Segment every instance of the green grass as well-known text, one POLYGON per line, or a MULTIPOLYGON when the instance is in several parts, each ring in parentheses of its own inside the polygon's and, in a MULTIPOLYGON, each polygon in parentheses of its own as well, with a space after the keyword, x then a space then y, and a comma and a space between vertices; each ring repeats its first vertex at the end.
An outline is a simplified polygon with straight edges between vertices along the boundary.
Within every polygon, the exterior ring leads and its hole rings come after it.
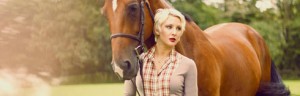
POLYGON ((300 80, 284 80, 284 82, 286 85, 290 90, 292 95, 290 96, 300 96, 300 80))
POLYGON ((123 84, 119 83, 115 83, 113 84, 100 84, 82 85, 68 85, 53 87, 51 96, 123 96, 123 84))
MULTIPOLYGON (((112 83, 110 84, 97 84, 75 85, 71 85, 57 86, 52 88, 52 94, 49 96, 123 96, 123 84, 121 83, 112 83)), ((300 96, 300 80, 284 80, 284 82, 286 85, 290 90, 292 94, 291 96, 300 96)))

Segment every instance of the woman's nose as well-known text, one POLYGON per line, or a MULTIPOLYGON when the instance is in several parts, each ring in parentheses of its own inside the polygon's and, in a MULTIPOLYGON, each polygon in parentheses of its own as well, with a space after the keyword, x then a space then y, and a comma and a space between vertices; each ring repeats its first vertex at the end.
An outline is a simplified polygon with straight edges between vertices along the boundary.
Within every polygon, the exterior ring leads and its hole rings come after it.
POLYGON ((171 34, 174 35, 176 35, 176 29, 172 29, 172 30, 171 34))

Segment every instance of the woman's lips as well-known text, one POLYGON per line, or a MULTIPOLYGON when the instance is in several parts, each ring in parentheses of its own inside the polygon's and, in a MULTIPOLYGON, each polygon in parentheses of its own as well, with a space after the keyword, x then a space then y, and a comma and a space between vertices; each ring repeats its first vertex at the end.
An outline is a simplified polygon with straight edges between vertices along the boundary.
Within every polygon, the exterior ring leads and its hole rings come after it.
POLYGON ((174 38, 170 38, 168 39, 172 42, 175 42, 177 40, 174 38))

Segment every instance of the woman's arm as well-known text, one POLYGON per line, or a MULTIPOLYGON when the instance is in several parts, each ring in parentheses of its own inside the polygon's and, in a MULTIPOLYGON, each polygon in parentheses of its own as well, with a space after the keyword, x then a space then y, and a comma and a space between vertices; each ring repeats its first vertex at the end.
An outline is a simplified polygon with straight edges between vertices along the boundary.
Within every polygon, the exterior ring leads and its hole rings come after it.
POLYGON ((194 61, 191 63, 186 65, 190 66, 189 67, 186 76, 185 74, 184 85, 184 89, 185 93, 184 91, 184 96, 198 96, 198 92, 197 81, 197 70, 195 62, 194 61))
POLYGON ((133 82, 130 80, 125 80, 124 83, 124 89, 125 87, 124 91, 125 89, 124 96, 136 96, 136 89, 133 83, 134 82, 135 84, 135 80, 134 78, 133 82))

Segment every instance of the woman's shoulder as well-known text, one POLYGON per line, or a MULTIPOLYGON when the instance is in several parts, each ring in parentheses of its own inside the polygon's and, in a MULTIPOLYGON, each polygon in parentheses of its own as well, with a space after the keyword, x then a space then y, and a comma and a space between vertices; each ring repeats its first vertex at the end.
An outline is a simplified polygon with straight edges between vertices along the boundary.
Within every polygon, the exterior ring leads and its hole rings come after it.
POLYGON ((183 72, 184 74, 195 73, 196 73, 197 69, 196 63, 194 62, 195 61, 181 54, 178 54, 178 59, 179 57, 178 61, 179 60, 177 69, 178 67, 179 71, 177 72, 183 72))
POLYGON ((195 61, 179 53, 178 54, 178 60, 180 60, 180 62, 184 63, 186 65, 191 66, 195 66, 196 65, 195 61))

